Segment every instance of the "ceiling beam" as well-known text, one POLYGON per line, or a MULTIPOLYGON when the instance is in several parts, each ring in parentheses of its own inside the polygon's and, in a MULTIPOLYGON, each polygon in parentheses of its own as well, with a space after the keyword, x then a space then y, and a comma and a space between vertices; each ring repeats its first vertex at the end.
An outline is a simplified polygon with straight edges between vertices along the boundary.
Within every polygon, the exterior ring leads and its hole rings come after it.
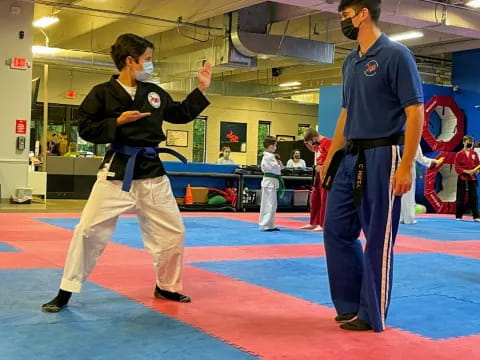
MULTIPOLYGON (((104 50, 106 42, 110 45, 114 41, 114 37, 133 28, 135 32, 143 36, 148 36, 177 27, 176 22, 180 16, 184 22, 194 23, 262 2, 262 0, 223 0, 215 1, 183 0, 180 8, 177 0, 167 0, 159 2, 158 0, 144 0, 135 11, 138 15, 156 17, 173 21, 175 24, 162 23, 153 20, 133 18, 126 11, 124 15, 110 15, 106 13, 102 16, 85 11, 66 9, 59 15, 61 23, 68 24, 63 32, 52 32, 51 46, 80 49, 93 51, 104 50)), ((132 4, 127 0, 108 0, 97 5, 95 9, 116 9, 123 4, 132 4)))
MULTIPOLYGON (((480 13, 477 11, 469 11, 468 9, 446 8, 446 17, 442 22, 442 7, 434 4, 417 0, 403 0, 400 2, 397 0, 386 0, 382 2, 382 10, 381 21, 393 24, 402 25, 421 29, 426 28, 430 28, 435 31, 447 33, 470 38, 480 39, 480 13), (435 8, 437 8, 437 14, 435 14, 435 8)), ((273 0, 281 3, 305 7, 317 10, 338 14, 338 3, 330 4, 326 2, 315 0, 273 0)))
POLYGON ((419 47, 418 49, 414 49, 415 54, 420 55, 437 55, 447 53, 469 50, 476 49, 480 48, 480 40, 462 39, 464 40, 459 40, 451 43, 431 44, 427 46, 423 47, 419 47))

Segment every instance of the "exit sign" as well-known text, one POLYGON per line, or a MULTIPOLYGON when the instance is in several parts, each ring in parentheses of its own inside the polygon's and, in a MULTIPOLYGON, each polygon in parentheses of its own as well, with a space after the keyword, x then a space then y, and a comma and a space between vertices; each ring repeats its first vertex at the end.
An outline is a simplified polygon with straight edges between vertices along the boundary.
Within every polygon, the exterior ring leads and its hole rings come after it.
POLYGON ((26 58, 14 57, 11 59, 10 65, 11 69, 27 70, 29 64, 26 58))
POLYGON ((67 91, 66 90, 65 97, 68 99, 76 99, 77 95, 77 93, 75 91, 71 90, 67 91))

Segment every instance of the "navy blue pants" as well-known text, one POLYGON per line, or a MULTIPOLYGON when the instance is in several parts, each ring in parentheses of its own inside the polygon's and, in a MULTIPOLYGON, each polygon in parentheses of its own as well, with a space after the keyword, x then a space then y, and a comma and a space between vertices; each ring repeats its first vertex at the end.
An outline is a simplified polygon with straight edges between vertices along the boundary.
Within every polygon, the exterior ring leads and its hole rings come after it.
POLYGON ((327 208, 324 231, 324 238, 331 296, 338 314, 357 313, 360 319, 370 324, 376 333, 384 330, 390 299, 393 271, 393 248, 399 222, 401 198, 393 195, 392 181, 400 159, 398 146, 386 146, 365 150, 367 172, 360 206, 355 206, 352 194, 355 180, 355 165, 358 155, 347 154, 340 164, 328 195, 327 208), (367 240, 364 252, 358 238, 362 229, 367 240))

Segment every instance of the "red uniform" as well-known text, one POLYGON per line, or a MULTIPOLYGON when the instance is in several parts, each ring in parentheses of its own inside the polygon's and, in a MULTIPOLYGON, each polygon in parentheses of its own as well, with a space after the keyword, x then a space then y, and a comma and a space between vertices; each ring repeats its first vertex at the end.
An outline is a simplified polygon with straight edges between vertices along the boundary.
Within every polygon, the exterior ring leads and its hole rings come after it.
MULTIPOLYGON (((315 173, 313 190, 312 191, 310 202, 310 225, 319 226, 324 226, 325 212, 326 212, 327 194, 328 194, 327 190, 322 188, 322 182, 319 173, 315 173)), ((315 164, 323 166, 327 156, 331 143, 331 139, 324 137, 319 144, 314 146, 315 154, 315 164)))
POLYGON ((472 170, 478 166, 480 162, 478 154, 473 150, 468 151, 462 150, 456 154, 455 163, 455 169, 458 175, 456 201, 456 218, 461 219, 464 213, 465 201, 465 195, 468 194, 469 201, 472 211, 473 219, 479 219, 477 188, 477 179, 475 174, 467 174, 462 172, 465 170, 472 170))
POLYGON ((464 149, 456 154, 455 163, 455 169, 460 179, 465 180, 476 180, 476 175, 472 175, 463 173, 464 170, 472 170, 477 167, 480 163, 479 157, 477 153, 472 149, 467 153, 464 149))

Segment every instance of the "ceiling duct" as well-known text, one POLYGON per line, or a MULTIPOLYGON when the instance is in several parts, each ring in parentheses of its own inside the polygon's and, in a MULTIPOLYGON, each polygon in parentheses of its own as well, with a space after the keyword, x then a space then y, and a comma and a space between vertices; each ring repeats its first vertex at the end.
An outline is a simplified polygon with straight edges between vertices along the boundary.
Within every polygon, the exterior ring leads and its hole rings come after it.
POLYGON ((39 50, 33 52, 33 61, 37 63, 42 63, 71 66, 73 64, 80 66, 88 67, 90 69, 100 69, 110 71, 117 71, 109 55, 100 54, 91 52, 55 48, 37 47, 39 50))
POLYGON ((234 46, 239 53, 245 56, 257 56, 264 59, 277 58, 294 58, 298 61, 308 64, 332 64, 334 60, 335 45, 328 43, 284 35, 272 35, 268 33, 269 26, 273 21, 274 12, 279 10, 275 7, 281 7, 286 5, 276 4, 271 2, 267 2, 238 10, 231 14, 231 39, 234 46))

